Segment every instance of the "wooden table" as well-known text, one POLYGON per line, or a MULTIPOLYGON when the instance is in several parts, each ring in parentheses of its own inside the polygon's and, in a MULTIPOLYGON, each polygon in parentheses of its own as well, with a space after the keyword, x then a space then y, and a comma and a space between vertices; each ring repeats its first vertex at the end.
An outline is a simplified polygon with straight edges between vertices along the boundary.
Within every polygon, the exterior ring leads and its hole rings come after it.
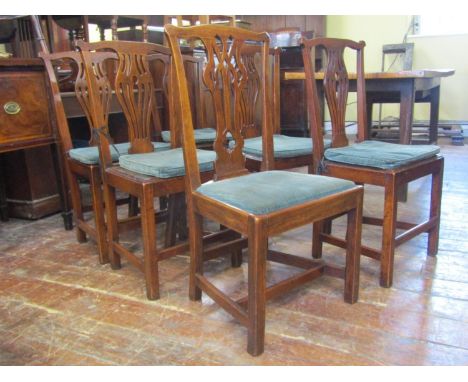
MULTIPOLYGON (((372 107, 374 103, 400 103, 400 133, 399 142, 405 144, 410 144, 412 140, 413 110, 415 102, 430 102, 430 114, 429 143, 435 143, 437 140, 437 133, 440 93, 440 86, 441 78, 451 76, 456 72, 451 69, 423 69, 419 70, 404 71, 393 73, 384 72, 370 73, 365 73, 368 124, 369 132, 372 124, 372 107)), ((286 72, 284 75, 284 80, 294 80, 305 79, 305 72, 286 72)), ((350 85, 350 91, 356 91, 356 73, 349 73, 350 85)), ((323 80, 323 73, 316 74, 318 80, 323 80)))
MULTIPOLYGON (((47 146, 54 147, 52 151, 54 170, 56 177, 63 219, 66 230, 72 228, 71 210, 69 205, 65 187, 63 165, 58 140, 52 120, 53 116, 49 107, 48 96, 44 66, 42 60, 35 58, 30 59, 12 58, 0 60, 0 154, 25 149, 33 149, 47 146)), ((47 179, 49 169, 39 169, 35 167, 30 177, 22 179, 22 183, 29 185, 38 183, 42 192, 47 188, 43 184, 54 183, 52 179, 47 179)), ((4 165, 0 162, 0 220, 4 221, 8 219, 3 169, 5 171, 4 165)), ((31 158, 31 162, 42 163, 41 158, 31 158)), ((42 206, 42 202, 39 198, 38 209, 42 206)), ((4 161, 1 155, 0 161, 4 161)))

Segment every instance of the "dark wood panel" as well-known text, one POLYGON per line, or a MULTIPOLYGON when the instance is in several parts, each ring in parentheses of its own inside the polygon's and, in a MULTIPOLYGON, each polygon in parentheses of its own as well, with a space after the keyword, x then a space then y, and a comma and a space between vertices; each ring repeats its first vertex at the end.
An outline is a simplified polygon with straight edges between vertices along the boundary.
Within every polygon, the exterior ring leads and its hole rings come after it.
POLYGON ((58 187, 50 145, 26 150, 18 150, 4 154, 4 172, 9 216, 31 219, 36 219, 56 212, 60 210, 60 198, 58 194, 58 187))
POLYGON ((289 16, 283 16, 284 18, 284 23, 286 28, 291 27, 299 28, 302 32, 306 30, 306 16, 302 15, 291 15, 289 16))
POLYGON ((326 34, 326 16, 322 15, 307 15, 306 18, 305 30, 308 31, 314 31, 315 35, 315 37, 324 37, 326 34))
POLYGON ((0 150, 2 157, 1 163, 3 176, 0 182, 4 182, 5 195, 1 194, 8 202, 8 210, 13 217, 38 218, 56 212, 60 210, 60 199, 56 168, 53 157, 52 145, 55 141, 46 85, 44 68, 41 59, 26 59, 17 58, 0 60, 0 150))
POLYGON ((1 107, 0 114, 0 145, 9 143, 13 141, 17 142, 23 140, 47 137, 52 135, 52 129, 49 120, 49 114, 44 76, 43 72, 31 72, 0 72, 0 103, 1 107), (12 105, 11 110, 7 111, 8 105, 12 105))
POLYGON ((301 31, 314 31, 316 36, 325 36, 326 28, 326 16, 322 15, 239 15, 238 18, 251 23, 251 29, 255 31, 267 31, 269 32, 274 31, 280 28, 293 27, 297 27, 301 31))

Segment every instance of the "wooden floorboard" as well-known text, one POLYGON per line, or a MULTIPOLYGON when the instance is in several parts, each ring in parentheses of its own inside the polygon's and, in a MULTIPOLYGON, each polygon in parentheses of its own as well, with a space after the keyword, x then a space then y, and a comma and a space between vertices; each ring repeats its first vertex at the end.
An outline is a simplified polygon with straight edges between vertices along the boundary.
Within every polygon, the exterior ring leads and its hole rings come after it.
MULTIPOLYGON (((246 351, 247 330, 205 295, 201 303, 188 300, 188 257, 183 254, 160 262, 161 299, 153 302, 146 299, 143 274, 123 259, 123 268, 115 271, 108 265, 99 265, 96 246, 92 241, 80 244, 76 242, 74 232, 63 231, 60 214, 36 221, 12 219, 0 225, 0 365, 468 365, 468 150, 466 146, 451 146, 448 139, 441 139, 442 153, 446 156, 439 255, 435 257, 426 257, 426 235, 421 235, 400 246, 396 251, 394 284, 390 289, 379 288, 379 267, 376 261, 362 257, 361 264, 360 297, 357 304, 350 305, 343 302, 343 280, 324 276, 267 303, 265 354, 252 358, 246 351)), ((235 299, 245 295, 247 283, 246 253, 242 267, 231 269, 229 256, 213 260, 205 264, 205 274, 213 284, 235 299)), ((410 183, 408 203, 399 205, 399 219, 416 222, 427 216, 429 178, 410 183)), ((309 258, 312 227, 307 226, 270 239, 270 248, 309 258)), ((383 192, 375 187, 365 187, 365 215, 380 216, 383 208, 383 192)), ((301 271, 284 265, 269 263, 266 271, 269 285, 301 271)), ((364 226, 363 243, 378 248, 381 235, 378 227, 364 226)), ((324 259, 338 265, 344 265, 344 251, 325 244, 324 259)), ((133 244, 135 234, 123 234, 122 243, 132 249, 140 250, 140 243, 133 244)), ((334 233, 344 233, 345 219, 340 217, 334 225, 334 233)))

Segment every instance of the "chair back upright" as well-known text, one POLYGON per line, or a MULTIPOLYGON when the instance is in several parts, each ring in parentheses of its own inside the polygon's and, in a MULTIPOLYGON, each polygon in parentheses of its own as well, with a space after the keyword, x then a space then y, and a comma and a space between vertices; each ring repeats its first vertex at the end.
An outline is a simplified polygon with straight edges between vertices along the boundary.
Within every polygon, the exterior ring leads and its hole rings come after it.
POLYGON ((313 153, 314 172, 317 173, 324 153, 323 128, 322 112, 320 108, 320 97, 317 85, 317 79, 322 79, 322 86, 325 99, 330 115, 332 130, 332 147, 341 147, 349 144, 345 130, 345 121, 349 88, 349 78, 344 59, 344 52, 347 47, 356 52, 357 114, 358 134, 357 141, 367 140, 366 102, 363 54, 365 44, 363 41, 357 42, 345 39, 325 38, 317 38, 315 39, 301 39, 304 64, 310 130, 312 135, 314 148, 313 153), (315 53, 317 48, 321 48, 326 56, 326 64, 322 73, 316 73, 315 68, 315 53))
POLYGON ((101 67, 103 62, 110 59, 116 59, 116 54, 109 52, 103 52, 94 56, 93 63, 97 73, 101 73, 100 75, 96 75, 96 84, 101 90, 99 98, 95 99, 95 94, 89 91, 89 85, 83 60, 81 54, 75 51, 69 51, 50 54, 42 53, 38 55, 43 59, 48 76, 51 91, 53 98, 52 106, 56 119, 63 152, 66 153, 73 148, 69 126, 59 86, 60 81, 57 77, 57 71, 62 66, 71 67, 76 76, 74 79, 74 90, 76 98, 82 109, 87 119, 90 132, 89 146, 94 146, 98 144, 95 134, 93 132, 95 128, 102 127, 107 131, 107 127, 110 104, 111 89, 106 76, 102 74, 101 67))
POLYGON ((269 69, 268 64, 269 38, 267 33, 257 33, 237 28, 213 25, 205 25, 181 28, 166 24, 165 28, 172 51, 175 76, 176 100, 181 119, 185 163, 186 167, 186 178, 190 192, 196 190, 201 184, 197 158, 193 127, 194 122, 191 114, 187 83, 180 47, 179 39, 200 41, 206 53, 207 61, 203 71, 203 82, 212 95, 217 133, 213 148, 217 154, 214 179, 219 180, 246 174, 245 161, 243 150, 244 139, 242 135, 242 94, 246 87, 249 79, 249 74, 245 63, 242 58, 241 51, 245 45, 257 44, 262 47, 261 59, 263 71, 262 88, 262 107, 263 165, 265 170, 271 169, 273 165, 273 147, 271 123, 271 110, 269 98, 269 69))
MULTIPOLYGON (((105 41, 94 43, 79 41, 76 46, 81 50, 83 59, 90 76, 95 78, 99 73, 93 68, 92 57, 97 52, 107 51, 116 53, 118 63, 114 66, 115 73, 108 73, 108 76, 113 78, 113 88, 123 113, 126 119, 130 144, 129 153, 146 153, 154 151, 152 140, 153 127, 159 117, 156 108, 155 89, 153 76, 150 66, 150 60, 160 60, 166 67, 170 61, 162 58, 170 56, 170 50, 162 45, 140 42, 116 41, 105 41)), ((104 159, 106 166, 110 166, 112 162, 110 156, 108 137, 100 135, 104 154, 104 159)), ((102 90, 97 83, 93 90, 99 94, 102 90)))

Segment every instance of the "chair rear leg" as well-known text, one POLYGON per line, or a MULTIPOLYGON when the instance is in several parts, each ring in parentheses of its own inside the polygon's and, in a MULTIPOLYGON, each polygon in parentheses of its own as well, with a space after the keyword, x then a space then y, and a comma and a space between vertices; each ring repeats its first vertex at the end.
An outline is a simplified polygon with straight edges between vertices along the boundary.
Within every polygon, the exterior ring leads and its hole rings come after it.
POLYGON ((397 192, 395 179, 394 177, 389 180, 385 186, 384 218, 383 219, 382 245, 380 271, 380 286, 385 287, 392 287, 394 261, 395 243, 397 212, 397 192))
MULTIPOLYGON (((234 250, 231 255, 231 265, 233 268, 237 268, 241 266, 242 265, 243 257, 242 249, 237 249, 239 250, 234 250)), ((241 238, 242 235, 237 233, 235 235, 236 238, 241 238)))
POLYGON ((346 234, 347 240, 345 277, 345 283, 344 300, 348 303, 353 303, 357 302, 359 293, 360 254, 361 250, 362 213, 362 200, 363 192, 361 191, 356 198, 356 208, 348 213, 347 218, 347 230, 346 234))
POLYGON ((252 218, 249 220, 248 235, 249 254, 248 273, 248 339, 247 352, 253 356, 257 356, 263 353, 264 349, 265 326, 266 284, 265 274, 266 272, 266 260, 268 248, 268 237, 262 225, 261 221, 252 218))
POLYGON ((316 259, 318 259, 322 258, 322 256, 323 242, 321 238, 321 234, 323 233, 323 221, 318 221, 313 223, 312 242, 312 257, 316 259))
POLYGON ((177 201, 176 194, 173 194, 168 197, 167 218, 166 222, 165 239, 165 247, 167 248, 175 245, 176 240, 176 236, 177 230, 176 231, 177 221, 177 201))
POLYGON ((323 232, 327 234, 331 234, 332 232, 332 219, 326 219, 328 220, 324 220, 323 225, 323 232))
POLYGON ((159 299, 159 282, 158 261, 157 250, 155 213, 154 204, 154 194, 152 186, 143 186, 143 191, 141 199, 141 221, 143 241, 144 263, 144 269, 146 285, 147 298, 150 300, 154 300, 159 299))
POLYGON ((105 264, 109 262, 109 258, 106 234, 106 228, 104 216, 103 195, 101 184, 101 179, 98 171, 91 173, 90 186, 91 191, 95 223, 96 239, 98 247, 99 260, 101 264, 105 264))
POLYGON ((177 230, 176 230, 179 240, 183 241, 188 240, 188 235, 189 237, 188 230, 189 230, 187 222, 187 207, 185 197, 185 193, 181 193, 177 195, 178 201, 178 212, 179 217, 176 224, 177 230))
POLYGON ((430 211, 430 218, 437 218, 437 223, 428 233, 428 243, 427 254, 430 256, 435 256, 438 251, 439 237, 440 223, 441 207, 441 203, 443 180, 443 163, 444 165, 443 158, 440 162, 440 167, 436 172, 432 174, 431 198, 430 211))
POLYGON ((109 185, 105 184, 103 186, 104 191, 105 205, 105 209, 107 221, 107 234, 108 250, 108 254, 112 269, 121 269, 121 262, 120 255, 114 251, 113 243, 118 242, 119 238, 118 225, 116 195, 115 188, 109 185))
POLYGON ((202 290, 197 285, 196 277, 203 274, 203 218, 197 213, 193 211, 189 205, 188 212, 188 218, 190 226, 189 232, 190 246, 190 264, 189 287, 189 298, 193 301, 201 300, 202 294, 202 290))
POLYGON ((138 202, 138 198, 134 196, 130 195, 129 194, 128 211, 128 216, 131 217, 137 216, 139 211, 138 202))

